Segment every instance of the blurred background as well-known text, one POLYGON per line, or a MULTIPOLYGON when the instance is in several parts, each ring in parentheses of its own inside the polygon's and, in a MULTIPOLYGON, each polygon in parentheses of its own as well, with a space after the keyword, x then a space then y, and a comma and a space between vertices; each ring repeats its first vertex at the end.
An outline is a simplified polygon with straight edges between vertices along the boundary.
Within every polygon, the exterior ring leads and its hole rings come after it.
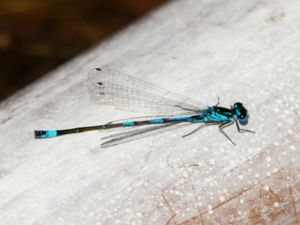
POLYGON ((149 1, 137 0, 51 0, 0 0, 0 102, 14 93, 19 89, 76 55, 117 31, 162 4, 169 0, 153 0, 149 1))

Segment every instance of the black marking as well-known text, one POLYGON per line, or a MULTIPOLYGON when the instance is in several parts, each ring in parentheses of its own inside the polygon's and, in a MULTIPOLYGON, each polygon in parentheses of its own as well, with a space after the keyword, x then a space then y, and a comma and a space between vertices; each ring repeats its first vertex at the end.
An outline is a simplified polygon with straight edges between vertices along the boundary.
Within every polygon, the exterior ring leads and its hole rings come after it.
POLYGON ((96 68, 97 71, 102 71, 101 68, 96 68))
POLYGON ((46 131, 38 130, 40 131, 34 131, 34 134, 35 138, 40 138, 45 135, 46 135, 46 131))
POLYGON ((234 113, 235 112, 231 109, 226 108, 222 107, 215 106, 213 107, 216 112, 222 115, 227 117, 228 118, 232 117, 232 116, 234 113))
POLYGON ((103 82, 98 82, 97 84, 101 87, 103 87, 103 82))

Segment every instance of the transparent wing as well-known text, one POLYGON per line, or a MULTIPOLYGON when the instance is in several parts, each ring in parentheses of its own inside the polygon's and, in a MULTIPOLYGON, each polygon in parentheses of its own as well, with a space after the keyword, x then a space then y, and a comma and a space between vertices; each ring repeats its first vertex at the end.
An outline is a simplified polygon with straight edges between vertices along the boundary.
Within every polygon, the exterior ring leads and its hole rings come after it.
POLYGON ((179 128, 183 126, 189 125, 191 124, 186 123, 182 122, 184 123, 179 123, 165 124, 148 126, 148 127, 137 128, 133 130, 119 132, 103 137, 102 140, 108 140, 104 142, 101 145, 102 148, 110 147, 129 142, 153 135, 159 133, 167 131, 171 129, 179 128))
POLYGON ((197 101, 187 97, 176 94, 158 87, 154 85, 125 74, 120 73, 107 68, 96 68, 89 72, 89 81, 88 90, 91 97, 94 102, 102 104, 112 105, 119 109, 127 111, 136 112, 148 113, 171 114, 171 115, 190 112, 199 112, 208 107, 197 101))

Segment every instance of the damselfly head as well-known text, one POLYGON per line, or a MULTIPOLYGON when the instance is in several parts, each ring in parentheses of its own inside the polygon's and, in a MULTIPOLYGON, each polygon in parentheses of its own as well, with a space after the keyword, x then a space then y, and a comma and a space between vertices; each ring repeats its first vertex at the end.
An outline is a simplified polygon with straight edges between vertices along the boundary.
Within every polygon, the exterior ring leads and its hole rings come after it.
POLYGON ((238 102, 236 102, 233 107, 236 115, 240 124, 242 125, 246 125, 248 123, 249 115, 247 114, 247 110, 243 105, 242 103, 238 102))

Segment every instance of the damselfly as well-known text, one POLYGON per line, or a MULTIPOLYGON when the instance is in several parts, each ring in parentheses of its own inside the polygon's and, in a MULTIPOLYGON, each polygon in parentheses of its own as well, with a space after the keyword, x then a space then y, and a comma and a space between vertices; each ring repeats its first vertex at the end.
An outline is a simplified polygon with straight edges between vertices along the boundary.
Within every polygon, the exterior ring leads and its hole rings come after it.
POLYGON ((158 113, 163 116, 145 117, 141 117, 115 121, 100 125, 60 130, 35 130, 35 138, 49 138, 63 135, 96 130, 110 130, 114 128, 132 128, 104 138, 109 140, 101 144, 104 146, 112 146, 124 141, 152 131, 155 132, 170 127, 178 126, 180 124, 186 124, 199 123, 200 125, 195 129, 182 136, 186 137, 198 131, 202 128, 209 125, 218 125, 219 131, 234 145, 236 145, 230 137, 225 133, 224 128, 236 124, 238 132, 243 133, 243 132, 256 133, 253 131, 241 129, 239 125, 245 125, 248 123, 249 115, 246 108, 239 102, 234 103, 230 108, 220 107, 219 102, 213 106, 206 106, 193 99, 170 92, 151 84, 128 75, 122 74, 107 68, 96 68, 89 72, 89 83, 88 87, 89 93, 94 102, 102 104, 112 105, 119 109, 137 112, 158 113))

